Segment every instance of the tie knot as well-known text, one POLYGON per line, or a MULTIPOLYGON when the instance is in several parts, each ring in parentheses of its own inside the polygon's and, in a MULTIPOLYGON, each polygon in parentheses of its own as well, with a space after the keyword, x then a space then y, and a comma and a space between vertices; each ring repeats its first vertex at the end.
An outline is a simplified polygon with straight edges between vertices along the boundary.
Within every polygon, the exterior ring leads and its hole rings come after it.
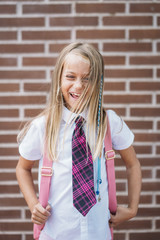
POLYGON ((76 125, 79 127, 81 127, 84 121, 84 118, 80 116, 78 116, 75 121, 76 125))

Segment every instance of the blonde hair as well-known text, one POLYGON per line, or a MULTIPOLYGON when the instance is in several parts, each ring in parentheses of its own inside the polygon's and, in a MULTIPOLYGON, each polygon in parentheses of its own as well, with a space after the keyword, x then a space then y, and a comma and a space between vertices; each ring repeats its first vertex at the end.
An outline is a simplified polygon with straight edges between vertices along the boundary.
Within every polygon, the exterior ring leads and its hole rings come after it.
MULTIPOLYGON (((44 115, 46 120, 45 139, 46 152, 48 153, 48 157, 54 161, 58 160, 56 152, 58 142, 60 125, 61 120, 62 116, 62 111, 64 104, 63 96, 61 90, 61 77, 65 60, 68 54, 72 52, 73 53, 78 54, 85 58, 89 59, 90 65, 89 84, 84 91, 82 95, 77 109, 72 109, 77 115, 85 109, 87 108, 88 110, 87 118, 86 122, 88 137, 87 135, 87 140, 90 146, 93 155, 93 159, 101 155, 103 143, 104 135, 106 131, 106 114, 101 103, 100 114, 100 125, 98 134, 97 132, 97 123, 99 100, 99 96, 101 84, 101 77, 104 76, 104 66, 103 59, 101 55, 92 45, 85 43, 72 43, 63 49, 60 54, 57 60, 52 76, 49 99, 48 103, 45 110, 38 116, 44 115), (90 88, 89 92, 90 94, 86 95, 87 90, 88 86, 90 88)), ((24 127, 18 136, 19 143, 23 138, 28 130, 30 126, 31 122, 24 127)))

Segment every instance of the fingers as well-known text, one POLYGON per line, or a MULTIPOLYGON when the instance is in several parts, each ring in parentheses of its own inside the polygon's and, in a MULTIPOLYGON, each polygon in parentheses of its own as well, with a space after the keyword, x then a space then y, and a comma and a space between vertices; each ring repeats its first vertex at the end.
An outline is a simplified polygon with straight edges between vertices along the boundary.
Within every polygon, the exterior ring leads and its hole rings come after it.
POLYGON ((110 214, 109 225, 110 228, 112 228, 116 226, 114 222, 114 215, 110 214))
POLYGON ((51 210, 51 206, 48 204, 46 208, 46 209, 49 213, 51 210))
POLYGON ((31 218, 32 222, 37 224, 40 225, 45 223, 50 215, 51 208, 49 204, 47 205, 46 209, 42 207, 43 206, 39 203, 37 204, 36 204, 33 210, 31 218))

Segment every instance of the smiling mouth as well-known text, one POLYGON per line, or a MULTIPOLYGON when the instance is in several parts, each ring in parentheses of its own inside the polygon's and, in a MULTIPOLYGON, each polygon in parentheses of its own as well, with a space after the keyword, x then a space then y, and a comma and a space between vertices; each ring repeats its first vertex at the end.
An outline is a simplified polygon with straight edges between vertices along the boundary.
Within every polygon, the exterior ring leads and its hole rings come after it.
POLYGON ((74 99, 78 99, 81 95, 81 94, 74 93, 70 93, 70 94, 74 99))

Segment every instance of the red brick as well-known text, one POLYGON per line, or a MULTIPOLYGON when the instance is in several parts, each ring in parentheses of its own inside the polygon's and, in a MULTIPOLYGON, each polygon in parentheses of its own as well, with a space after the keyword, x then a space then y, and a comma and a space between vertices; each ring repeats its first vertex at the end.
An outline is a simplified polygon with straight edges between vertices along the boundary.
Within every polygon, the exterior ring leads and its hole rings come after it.
POLYGON ((19 84, 14 83, 16 84, 11 84, 3 83, 5 84, 0 84, 0 92, 15 92, 19 91, 19 84))
MULTIPOLYGON (((59 53, 63 48, 67 46, 67 44, 60 44, 56 43, 54 44, 50 44, 49 47, 49 51, 52 52, 59 53)), ((96 43, 92 43, 91 41, 90 45, 91 43, 97 50, 98 48, 98 44, 96 43)))
POLYGON ((103 18, 103 24, 108 26, 112 25, 110 26, 139 26, 152 25, 152 21, 153 21, 151 16, 122 16, 124 17, 120 16, 107 16, 103 18))
POLYGON ((141 145, 143 146, 138 146, 134 145, 135 150, 137 154, 151 154, 152 153, 152 149, 151 146, 145 146, 141 145))
POLYGON ((114 233, 114 239, 117 240, 124 240, 125 238, 125 233, 115 232, 114 233))
POLYGON ((23 5, 23 13, 26 14, 52 14, 56 13, 54 14, 70 13, 71 11, 71 5, 69 4, 31 4, 29 5, 23 5))
POLYGON ((6 67, 13 66, 17 66, 17 59, 15 58, 0 58, 0 66, 5 66, 6 67))
POLYGON ((116 30, 77 30, 76 35, 77 39, 123 39, 125 37, 125 33, 124 30, 118 30, 114 29, 116 30))
POLYGON ((112 13, 112 14, 120 12, 121 13, 123 13, 125 10, 125 6, 124 4, 120 4, 114 3, 116 4, 104 3, 95 3, 89 4, 77 3, 76 6, 76 12, 79 13, 112 13))
POLYGON ((157 103, 160 103, 160 95, 157 95, 157 103))
POLYGON ((3 4, 4 5, 0 5, 0 14, 15 14, 16 12, 16 5, 9 5, 11 4, 7 5, 3 4))
POLYGON ((50 52, 54 52, 59 53, 61 51, 62 51, 63 48, 67 46, 67 44, 50 44, 49 46, 49 50, 50 52))
POLYGON ((123 82, 105 82, 104 85, 104 90, 107 91, 124 91, 125 89, 125 83, 123 82))
POLYGON ((26 240, 31 240, 33 238, 33 234, 26 234, 26 240))
POLYGON ((160 89, 160 82, 156 81, 158 82, 155 81, 149 82, 144 81, 146 82, 131 82, 130 85, 130 89, 133 91, 156 91, 160 89))
POLYGON ((26 219, 31 219, 31 213, 29 209, 28 208, 25 212, 25 215, 26 219))
POLYGON ((159 168, 156 172, 156 175, 157 179, 160 179, 160 172, 159 168))
POLYGON ((150 178, 151 180, 152 176, 152 170, 143 170, 142 168, 142 179, 148 178, 146 179, 150 178))
POLYGON ((151 167, 160 166, 160 163, 159 158, 154 157, 151 157, 147 158, 139 158, 141 165, 142 166, 146 166, 149 167, 147 166, 151 167))
POLYGON ((125 57, 123 56, 104 56, 103 58, 105 66, 106 65, 124 65, 125 63, 125 57))
POLYGON ((124 183, 118 183, 117 181, 116 186, 116 190, 119 191, 125 191, 126 189, 126 184, 124 183))
POLYGON ((0 223, 0 227, 1 231, 8 231, 8 229, 11 231, 18 231, 18 230, 22 232, 25 231, 32 231, 33 225, 30 220, 30 222, 25 222, 19 221, 21 222, 2 222, 0 223))
POLYGON ((159 53, 160 49, 160 43, 157 43, 157 50, 159 53))
POLYGON ((160 154, 160 146, 157 146, 156 149, 156 153, 159 154, 160 154))
POLYGON ((160 69, 157 69, 157 77, 160 77, 160 69))
POLYGON ((159 108, 154 108, 154 107, 152 108, 148 107, 146 108, 131 108, 131 116, 136 116, 140 117, 141 116, 143 117, 148 116, 153 117, 160 116, 160 113, 159 108))
POLYGON ((15 185, 0 185, 0 191, 2 195, 2 193, 6 194, 10 194, 13 193, 11 194, 18 193, 19 193, 19 188, 17 184, 15 185))
POLYGON ((160 121, 158 121, 157 124, 157 128, 160 129, 160 121))
POLYGON ((130 240, 151 240, 155 239, 158 240, 160 237, 160 230, 159 232, 149 231, 151 232, 145 230, 145 232, 140 232, 130 233, 130 240))
POLYGON ((125 121, 126 123, 130 128, 131 129, 152 129, 153 127, 153 122, 151 121, 143 121, 145 120, 141 121, 134 120, 132 121, 125 121))
POLYGON ((13 147, 8 147, 6 148, 0 147, 0 155, 3 156, 15 156, 20 155, 18 153, 18 149, 13 147))
POLYGON ((21 240, 22 238, 21 234, 17 235, 19 234, 13 234, 13 233, 9 235, 4 233, 3 232, 1 236, 1 232, 0 234, 0 239, 3 240, 21 240))
POLYGON ((137 30, 130 30, 129 34, 129 38, 132 39, 159 39, 160 37, 160 31, 157 29, 143 29, 139 30, 139 29, 137 30))
POLYGON ((39 108, 41 109, 36 109, 38 108, 34 109, 25 109, 25 114, 24 112, 25 117, 32 117, 32 118, 36 116, 41 113, 43 109, 39 108))
MULTIPOLYGON (((118 107, 120 108, 113 108, 111 109, 117 113, 117 114, 121 116, 125 116, 126 114, 126 109, 124 108, 118 107)), ((107 110, 108 110, 108 108, 104 109, 107 110)))
POLYGON ((0 210, 0 219, 16 219, 21 217, 21 213, 20 210, 0 210))
POLYGON ((19 110, 17 109, 0 109, 0 117, 18 117, 19 115, 19 110))
POLYGON ((20 17, 18 18, 5 18, 1 19, 0 23, 0 27, 41 27, 39 26, 43 27, 45 24, 44 18, 40 17, 42 18, 24 18, 20 17))
POLYGON ((15 171, 16 166, 18 161, 16 157, 16 160, 12 159, 14 160, 8 160, 6 159, 0 160, 1 169, 7 168, 11 168, 9 169, 13 168, 15 171))
POLYGON ((0 136, 0 143, 8 143, 6 142, 14 143, 18 142, 16 141, 17 135, 12 135, 6 134, 8 135, 4 134, 6 135, 2 134, 0 136))
POLYGON ((130 57, 130 64, 143 65, 143 64, 147 65, 146 64, 152 65, 156 65, 158 64, 159 66, 160 62, 160 56, 140 56, 136 57, 138 56, 132 56, 134 57, 130 57))
POLYGON ((143 133, 145 134, 141 133, 143 134, 137 133, 135 135, 135 141, 141 141, 139 142, 143 141, 144 143, 144 141, 149 142, 155 142, 160 141, 160 134, 156 133, 143 133))
POLYGON ((21 207, 19 206, 23 207, 26 206, 26 203, 23 197, 22 198, 20 197, 15 198, 17 197, 13 198, 14 197, 8 197, 6 198, 0 198, 0 205, 4 207, 7 207, 12 205, 12 207, 18 207, 16 206, 21 207))
POLYGON ((59 40, 70 39, 71 32, 69 31, 64 31, 66 30, 60 31, 61 30, 57 31, 53 30, 52 31, 48 31, 44 30, 45 31, 22 31, 22 39, 25 40, 59 40))
POLYGON ((9 104, 13 105, 11 104, 44 104, 46 101, 46 96, 12 96, 12 98, 8 96, 1 96, 0 99, 0 103, 3 104, 7 105, 9 104))
POLYGON ((50 86, 50 84, 48 83, 40 83, 42 84, 38 83, 37 84, 35 83, 29 83, 31 84, 27 83, 25 84, 24 85, 24 90, 27 91, 32 91, 30 92, 35 91, 39 91, 37 92, 41 91, 39 92, 43 91, 41 92, 45 91, 43 92, 49 92, 50 86))
POLYGON ((82 16, 84 17, 56 17, 50 18, 50 26, 97 26, 98 24, 98 17, 86 17, 82 16))
POLYGON ((133 12, 136 13, 159 13, 160 11, 160 4, 156 3, 131 3, 130 6, 130 12, 133 13, 133 12))
POLYGON ((121 171, 115 171, 116 179, 126 179, 127 175, 126 177, 126 171, 125 171, 119 170, 121 171))
POLYGON ((17 40, 17 31, 0 31, 0 40, 17 40))
POLYGON ((4 70, 0 71, 0 79, 39 79, 37 80, 45 78, 45 71, 39 70, 35 71, 29 70, 31 71, 27 70, 29 71, 22 70, 16 71, 18 70, 8 71, 2 71, 4 70))
POLYGON ((139 207, 137 216, 144 217, 150 217, 148 216, 156 217, 160 216, 160 208, 156 207, 149 207, 151 208, 147 207, 146 208, 142 207, 144 208, 140 208, 139 207))
POLYGON ((151 69, 124 69, 120 68, 122 69, 109 69, 105 70, 105 76, 107 76, 107 78, 152 78, 153 74, 153 70, 151 69))
POLYGON ((44 51, 44 45, 42 44, 1 44, 0 47, 0 53, 17 53, 15 54, 20 53, 39 53, 39 52, 43 53, 44 51))
MULTIPOLYGON (((151 204, 152 202, 152 195, 141 195, 140 198, 140 204, 151 204)), ((117 199, 118 204, 123 204, 121 205, 128 204, 128 196, 126 195, 127 196, 123 195, 119 195, 118 194, 117 199)))
POLYGON ((6 173, 1 173, 0 176, 0 181, 16 181, 16 175, 14 171, 14 173, 10 172, 9 173, 5 172, 6 173))
POLYGON ((160 229, 160 220, 156 220, 156 228, 159 229, 160 229))
POLYGON ((128 43, 118 42, 117 43, 113 42, 115 43, 104 43, 104 45, 103 50, 109 52, 118 52, 116 51, 121 52, 148 52, 152 51, 152 47, 151 43, 134 43, 126 42, 128 43))
POLYGON ((56 58, 50 57, 46 57, 40 56, 42 57, 24 57, 23 60, 23 66, 54 66, 56 62, 56 58))
POLYGON ((142 185, 142 191, 153 191, 151 192, 155 191, 153 192, 158 191, 159 191, 160 187, 160 182, 143 182, 142 185))
POLYGON ((132 94, 128 95, 117 95, 119 94, 114 95, 110 95, 106 94, 108 95, 104 95, 104 102, 107 103, 125 104, 126 102, 126 104, 133 103, 151 103, 152 98, 151 95, 130 95, 132 94))
POLYGON ((159 204, 160 204, 160 195, 157 195, 156 198, 156 203, 159 204))
POLYGON ((140 198, 140 204, 151 204, 152 202, 152 195, 141 195, 140 198))
POLYGON ((132 230, 134 229, 138 230, 136 229, 145 229, 143 228, 151 229, 152 223, 151 225, 151 220, 146 220, 142 219, 144 220, 139 220, 135 221, 137 220, 128 221, 124 223, 121 224, 114 229, 120 230, 125 229, 129 230, 132 229, 132 230))

